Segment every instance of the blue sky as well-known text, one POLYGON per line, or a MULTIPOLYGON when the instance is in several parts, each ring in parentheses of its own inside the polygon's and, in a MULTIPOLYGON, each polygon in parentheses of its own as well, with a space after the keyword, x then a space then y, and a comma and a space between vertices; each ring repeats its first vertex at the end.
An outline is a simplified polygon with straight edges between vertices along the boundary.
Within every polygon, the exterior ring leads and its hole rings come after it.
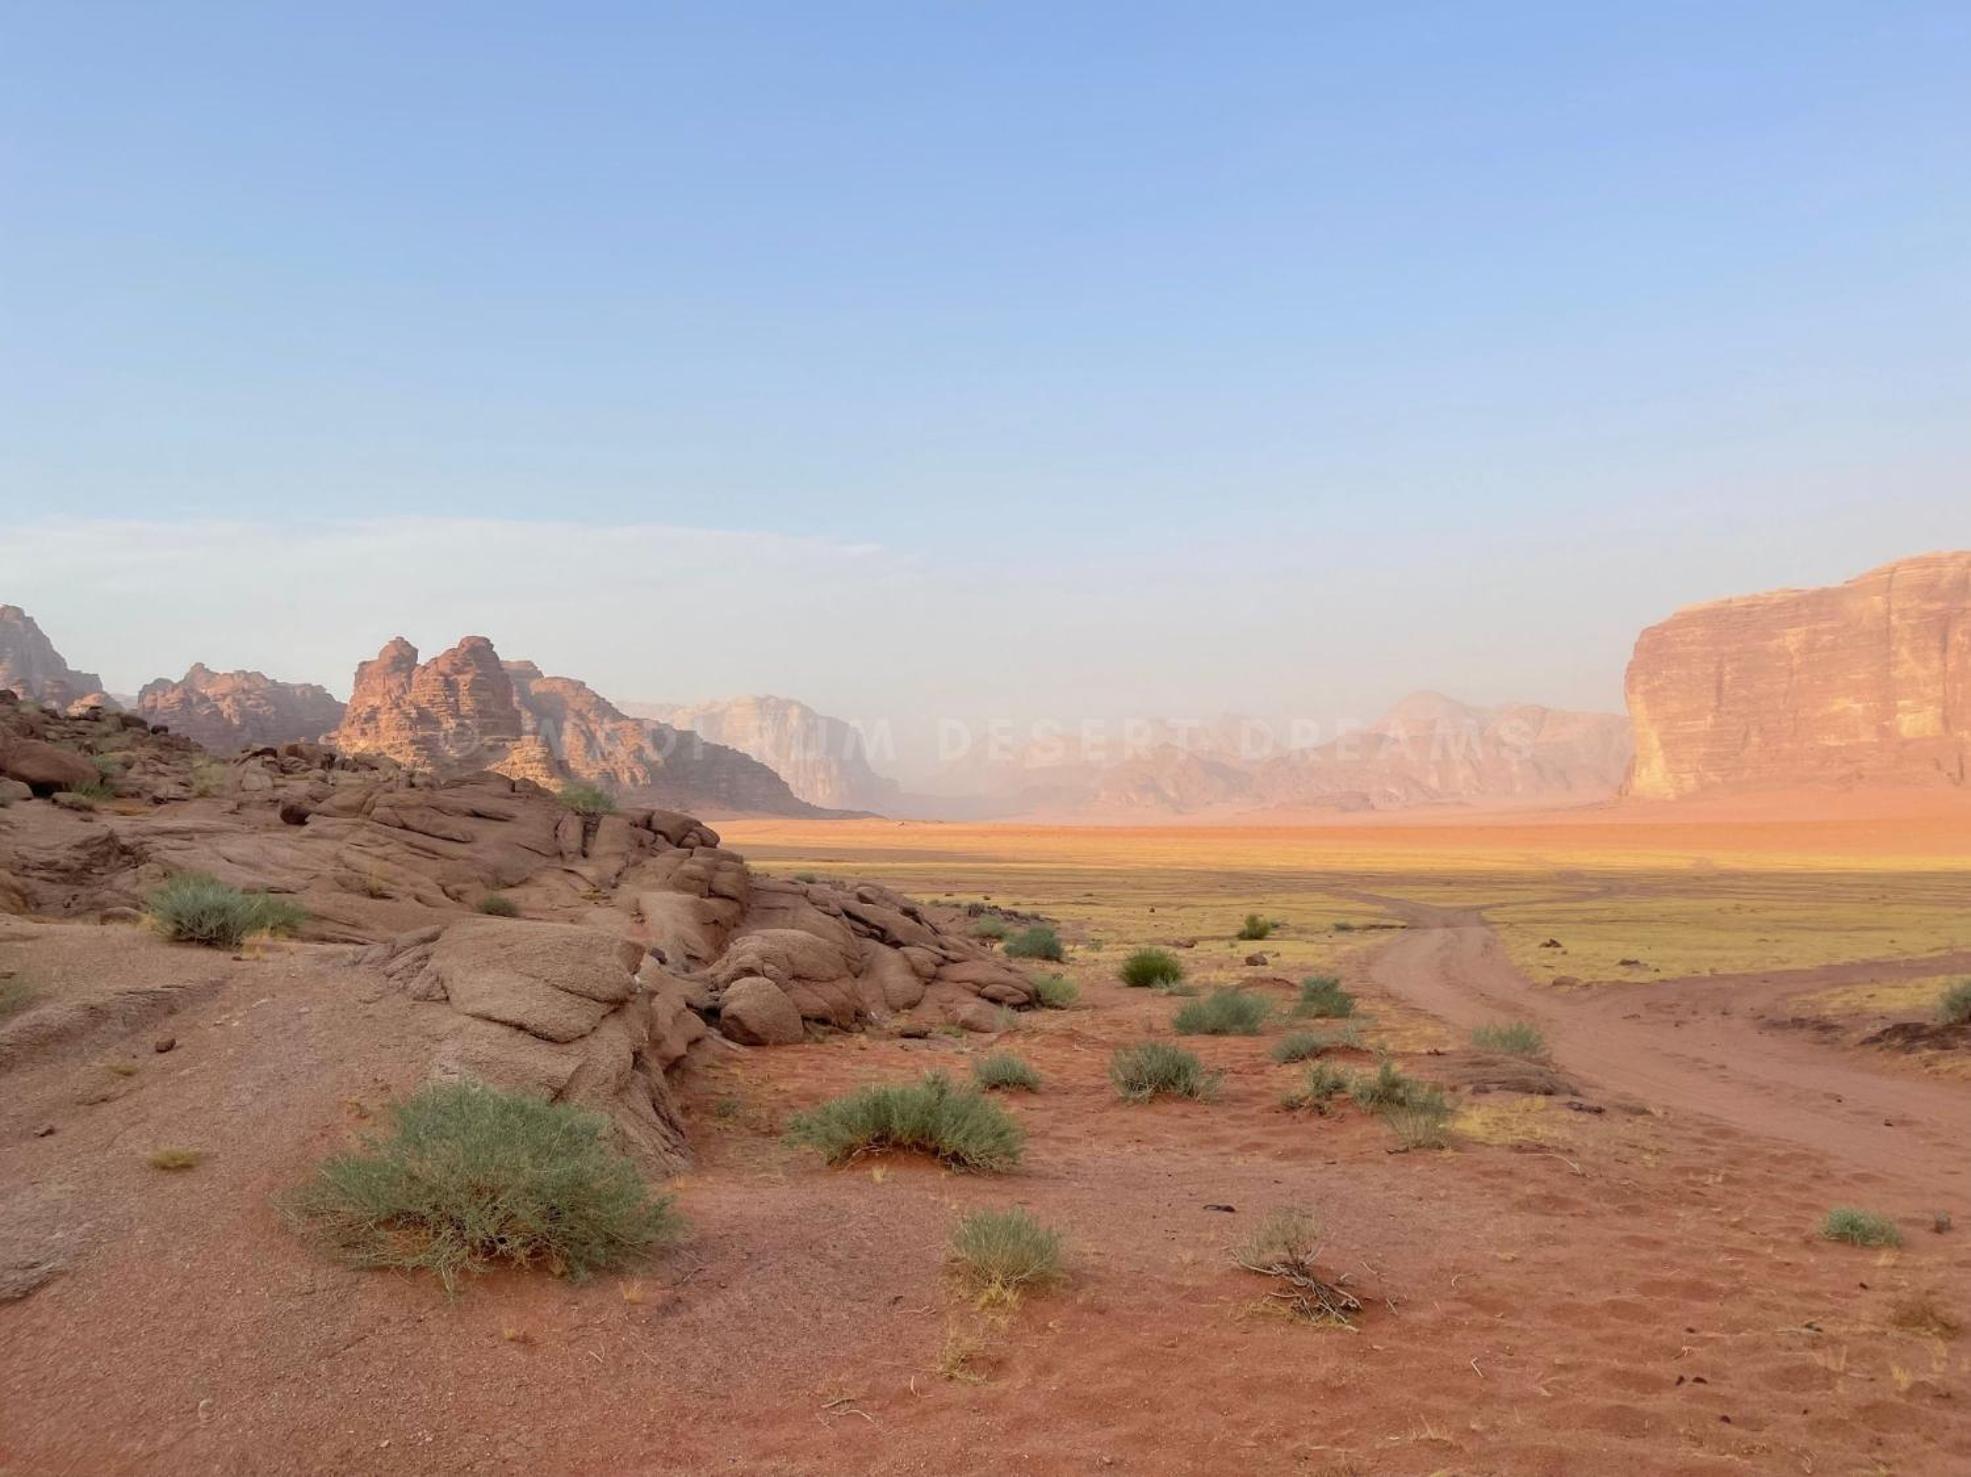
POLYGON ((437 645, 472 627, 633 698, 777 687, 834 707, 1365 709, 1420 684, 1469 695, 1612 706, 1633 631, 1689 599, 1840 578, 1898 555, 1971 542, 1971 9, 1944 5, 1007 4, 104 5, 0 3, 0 507, 14 523, 0 596, 30 605, 77 662, 132 682, 198 659, 332 681, 397 627, 437 645), (668 619, 638 637, 652 589, 607 567, 610 539, 562 600, 503 600, 528 573, 507 542, 446 523, 573 523, 661 551, 665 528, 753 535, 719 545, 736 575, 791 580, 775 538, 815 540, 815 569, 750 612, 702 613, 688 660, 668 619), (107 574, 71 560, 76 520, 100 520, 116 548, 132 519, 215 540, 198 592, 166 590, 131 633, 107 574), (453 608, 374 579, 302 523, 407 519, 482 578, 453 608), (348 629, 346 662, 280 615, 241 565, 286 560, 282 588, 348 629))

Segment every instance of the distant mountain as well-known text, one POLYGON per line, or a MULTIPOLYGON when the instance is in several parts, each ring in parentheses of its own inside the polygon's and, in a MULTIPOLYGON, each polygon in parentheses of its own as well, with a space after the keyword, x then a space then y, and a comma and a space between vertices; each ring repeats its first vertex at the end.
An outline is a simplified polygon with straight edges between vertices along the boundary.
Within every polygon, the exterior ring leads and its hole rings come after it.
POLYGON ((153 723, 160 723, 217 753, 302 740, 317 740, 341 723, 345 706, 320 685, 280 682, 257 671, 216 672, 196 662, 179 681, 160 678, 143 686, 133 708, 153 723))
POLYGON ((798 799, 779 775, 745 754, 661 723, 630 717, 575 679, 544 676, 531 662, 503 663, 486 637, 470 636, 423 664, 415 647, 398 637, 357 670, 354 691, 330 743, 353 752, 381 752, 405 764, 447 775, 487 768, 556 788, 571 779, 597 783, 624 800, 701 812, 820 816, 829 812, 798 799))
POLYGON ((685 705, 623 704, 625 712, 690 731, 709 741, 733 747, 775 770, 801 799, 827 808, 880 811, 893 808, 899 797, 898 785, 873 770, 861 732, 847 722, 821 713, 798 700, 762 695, 685 705))
POLYGON ((1688 607, 1640 634, 1626 676, 1626 695, 1636 734, 1636 756, 1625 790, 1638 798, 1665 799, 1711 791, 1773 790, 1805 785, 1856 787, 1921 784, 1965 787, 1971 779, 1971 551, 1923 555, 1885 565, 1838 586, 1757 594, 1688 607))
POLYGON ((16 605, 0 605, 0 689, 9 689, 24 697, 65 707, 92 699, 102 701, 105 706, 115 706, 104 691, 101 676, 70 668, 30 615, 16 605))

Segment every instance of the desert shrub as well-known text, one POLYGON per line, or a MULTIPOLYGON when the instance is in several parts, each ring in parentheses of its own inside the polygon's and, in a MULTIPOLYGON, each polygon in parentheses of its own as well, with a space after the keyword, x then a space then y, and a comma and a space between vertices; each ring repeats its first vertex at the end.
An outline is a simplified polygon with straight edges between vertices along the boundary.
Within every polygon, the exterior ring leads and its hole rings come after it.
POLYGON ((793 880, 805 884, 813 884, 819 881, 819 875, 812 871, 800 871, 792 874, 793 880))
POLYGON ((430 1271, 452 1292, 461 1276, 504 1262, 577 1278, 621 1264, 675 1238, 681 1227, 670 1196, 652 1197, 633 1163, 610 1144, 611 1127, 605 1116, 464 1081, 429 1085, 390 1109, 390 1131, 321 1163, 313 1180, 284 1198, 283 1207, 293 1224, 354 1266, 430 1271))
POLYGON ((1319 1242, 1319 1230, 1308 1211, 1284 1206, 1268 1213, 1249 1237, 1231 1250, 1234 1263, 1243 1269, 1275 1279, 1278 1285, 1269 1297, 1295 1315, 1315 1322, 1352 1326, 1352 1315, 1360 1311, 1360 1301, 1343 1287, 1320 1276, 1315 1263, 1319 1242))
POLYGON ((1275 1063, 1287 1064, 1308 1060, 1317 1056, 1330 1045, 1328 1039, 1316 1033, 1307 1031, 1292 1031, 1276 1042, 1270 1054, 1275 1063))
POLYGON ((198 797, 208 797, 220 794, 225 788, 229 766, 215 761, 195 761, 191 767, 191 782, 194 795, 198 797))
POLYGON ((1221 1074, 1207 1071, 1195 1054, 1167 1043, 1152 1041, 1118 1049, 1112 1056, 1109 1075, 1120 1096, 1131 1102, 1146 1102, 1161 1094, 1203 1100, 1214 1097, 1221 1074))
POLYGON ((1940 998, 1938 1009, 1939 1017, 1943 1023, 1955 1025, 1971 1023, 1971 977, 1956 982, 1945 990, 1940 998))
POLYGON ((1134 951, 1125 958, 1119 972, 1120 980, 1127 986, 1137 988, 1164 987, 1174 985, 1183 979, 1184 967, 1172 952, 1157 948, 1143 948, 1134 951))
POLYGON ((1173 1019, 1174 1029, 1180 1034, 1233 1035, 1255 1035, 1259 1033, 1269 1013, 1270 1007, 1264 998, 1238 989, 1215 989, 1210 996, 1192 1001, 1181 1007, 1173 1019))
POLYGON ((932 1071, 915 1083, 870 1086, 797 1114, 788 1123, 789 1140, 818 1150, 833 1164, 865 1152, 889 1148, 924 1152, 961 1169, 1004 1171, 1019 1163, 1025 1134, 1013 1117, 974 1088, 955 1087, 944 1073, 932 1071))
POLYGON ((1481 1050, 1532 1058, 1542 1057, 1547 1054, 1546 1044, 1539 1030, 1528 1022, 1511 1022, 1476 1027, 1471 1034, 1471 1044, 1481 1050))
POLYGON ((1869 1247, 1902 1245, 1903 1237, 1894 1222, 1885 1216, 1851 1207, 1837 1207, 1828 1212, 1822 1224, 1821 1234, 1826 1239, 1869 1247))
POLYGON ((1292 1014, 1302 1018, 1343 1018, 1353 1015, 1356 1003, 1355 997, 1342 987, 1340 980, 1333 976, 1309 976, 1302 981, 1299 996, 1294 1005, 1292 1014))
POLYGON ((173 1147, 161 1147, 148 1155, 148 1163, 154 1168, 168 1172, 179 1172, 196 1167, 204 1158, 204 1152, 195 1148, 173 1147))
POLYGON ((1049 1009, 1066 1009, 1077 1002, 1079 995, 1078 986, 1074 981, 1061 974, 1049 974, 1036 977, 1033 981, 1039 1005, 1049 1009))
POLYGON ((1436 1099, 1391 1105, 1380 1110, 1378 1115, 1396 1138, 1399 1150, 1446 1147, 1449 1141, 1449 1124, 1452 1113, 1449 1104, 1440 1097, 1436 1099))
POLYGON ((1267 939, 1277 926, 1274 921, 1267 919, 1256 913, 1249 913, 1235 936, 1240 941, 1259 941, 1267 939))
POLYGON ((1391 1061, 1384 1060, 1374 1076, 1358 1076, 1351 1081, 1350 1094, 1359 1106, 1372 1111, 1382 1112, 1392 1108, 1427 1107, 1435 1106, 1448 1111, 1448 1103, 1441 1088, 1407 1076, 1400 1072, 1391 1061))
POLYGON ((1010 931, 1008 924, 1001 918, 988 915, 978 919, 970 930, 972 937, 995 941, 1005 939, 1010 931))
POLYGON ((1329 1112, 1334 1100, 1348 1091, 1352 1079, 1349 1074, 1328 1064, 1318 1062, 1309 1068, 1301 1085, 1283 1095, 1281 1101, 1283 1107, 1296 1111, 1309 1109, 1322 1113, 1329 1112))
POLYGON ((68 793, 88 801, 92 806, 115 798, 115 791, 112 783, 106 778, 99 778, 70 785, 65 787, 68 793))
POLYGON ((308 919, 306 911, 288 900, 263 893, 242 891, 201 872, 178 873, 152 892, 146 900, 146 910, 166 939, 234 949, 254 933, 290 934, 308 919))
POLYGON ((585 816, 597 816, 613 813, 617 807, 613 797, 596 783, 575 780, 563 786, 558 793, 560 803, 574 813, 585 816))
POLYGON ((519 916, 519 909, 510 897, 498 892, 491 892, 481 897, 476 906, 478 912, 485 915, 506 918, 514 918, 519 916))
POLYGON ((1001 1210, 978 1210, 961 1217, 953 1232, 949 1255, 954 1268, 984 1299, 1012 1301, 1022 1292, 1046 1286, 1062 1279, 1062 1234, 1043 1225, 1020 1207, 1001 1210))
POLYGON ((1036 1069, 1022 1058, 1010 1052, 999 1051, 990 1053, 976 1060, 973 1067, 974 1078, 980 1087, 986 1089, 1016 1089, 1037 1092, 1042 1082, 1036 1069))
POLYGON ((1343 919, 1334 921, 1332 925, 1332 932, 1355 932, 1356 926, 1351 920, 1343 919))
POLYGON ((0 979, 0 1022, 25 1010, 39 998, 39 991, 27 981, 15 978, 0 979))
POLYGON ((1035 925, 1024 929, 1008 939, 1004 945, 1004 952, 1008 957, 1037 959, 1060 963, 1064 957, 1064 946, 1054 928, 1044 925, 1035 925))

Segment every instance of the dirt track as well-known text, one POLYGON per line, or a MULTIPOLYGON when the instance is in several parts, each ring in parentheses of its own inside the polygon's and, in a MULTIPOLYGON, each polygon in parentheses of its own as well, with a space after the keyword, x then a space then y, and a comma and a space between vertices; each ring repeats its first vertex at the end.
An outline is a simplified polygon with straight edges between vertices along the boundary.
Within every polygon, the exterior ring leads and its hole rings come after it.
MULTIPOLYGON (((1712 1119, 1735 1128, 1819 1151, 1860 1177, 1884 1177, 1931 1195, 1940 1209, 1963 1205, 1971 1188, 1971 1161, 1963 1147, 1971 1106, 1962 1087, 1879 1071, 1824 1045, 1760 1029, 1741 991, 1721 992, 1716 980, 1620 985, 1567 994, 1537 988, 1513 965, 1480 909, 1453 909, 1376 897, 1410 925, 1369 962, 1369 978, 1392 995, 1461 1029, 1507 1018, 1529 1019, 1541 1026, 1560 1066, 1612 1092, 1633 1097, 1658 1112, 1712 1119)), ((1841 981, 1841 971, 1812 971, 1815 988, 1841 981)), ((1842 966, 1858 976, 1867 965, 1842 966)))

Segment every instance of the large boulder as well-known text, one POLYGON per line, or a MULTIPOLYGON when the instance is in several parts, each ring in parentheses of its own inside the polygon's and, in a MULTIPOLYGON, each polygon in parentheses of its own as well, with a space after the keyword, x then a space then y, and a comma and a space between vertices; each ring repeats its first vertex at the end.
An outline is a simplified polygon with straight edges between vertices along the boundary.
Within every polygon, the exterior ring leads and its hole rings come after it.
POLYGON ((766 977, 753 976, 739 979, 727 986, 720 1003, 720 1028, 730 1039, 749 1045, 797 1044, 805 1038, 801 1013, 787 994, 766 977))
POLYGON ((633 941, 579 926, 475 917, 450 926, 437 938, 421 976, 411 986, 419 998, 445 998, 463 1014, 515 1027, 549 1042, 568 1042, 586 1036, 637 990, 635 973, 644 951, 633 941))
POLYGON ((97 767, 82 754, 38 739, 16 738, 0 746, 0 775, 26 784, 34 794, 46 795, 96 781, 100 776, 97 767))

